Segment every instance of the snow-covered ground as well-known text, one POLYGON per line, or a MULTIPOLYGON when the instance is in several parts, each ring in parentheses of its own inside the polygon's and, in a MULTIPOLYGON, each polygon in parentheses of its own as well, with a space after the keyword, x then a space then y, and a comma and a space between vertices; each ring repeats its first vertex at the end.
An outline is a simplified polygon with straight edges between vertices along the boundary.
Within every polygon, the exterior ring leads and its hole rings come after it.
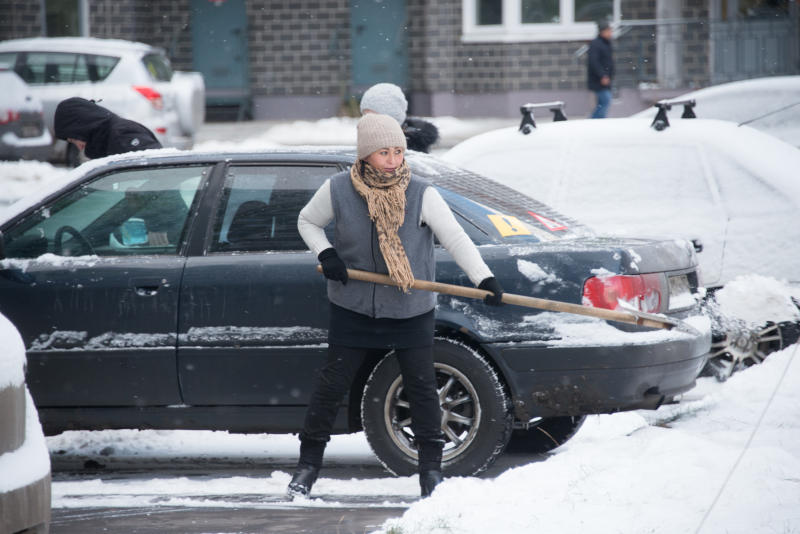
MULTIPOLYGON (((398 534, 467 533, 575 533, 582 532, 657 533, 696 532, 709 533, 800 532, 800 359, 796 345, 770 355, 764 363, 741 371, 724 383, 706 377, 677 404, 664 406, 657 410, 590 416, 577 436, 543 460, 511 469, 494 478, 448 478, 427 500, 418 500, 418 483, 414 477, 389 477, 344 480, 322 477, 314 487, 314 498, 290 503, 298 507, 350 507, 359 494, 379 497, 369 506, 410 506, 403 516, 386 522, 382 532, 398 534)), ((253 475, 194 478, 180 475, 129 480, 121 477, 53 482, 53 507, 152 507, 157 506, 240 507, 248 496, 247 506, 265 508, 290 505, 281 499, 290 478, 290 470, 253 471, 253 475)), ((202 462, 209 458, 251 459, 254 464, 273 462, 290 464, 297 456, 297 437, 278 435, 236 435, 223 432, 187 431, 130 431, 68 432, 47 439, 51 454, 102 457, 118 460, 143 457, 156 461, 202 462)), ((363 434, 334 437, 326 455, 329 464, 375 464, 363 434)))
MULTIPOLYGON (((800 368, 796 344, 768 357, 764 364, 741 371, 723 384, 706 377, 678 403, 656 410, 589 417, 577 436, 541 461, 511 469, 494 478, 459 478, 446 480, 429 499, 418 501, 418 482, 412 477, 335 479, 324 477, 314 487, 315 498, 293 502, 291 506, 326 507, 352 506, 354 495, 382 495, 391 506, 409 506, 404 516, 385 522, 382 532, 399 533, 637 532, 668 533, 800 532, 800 368)), ((53 507, 242 506, 241 495, 264 495, 268 498, 247 500, 249 506, 288 506, 281 500, 290 476, 288 469, 238 476, 193 478, 176 475, 129 479, 102 478, 54 481, 53 507)), ((68 432, 46 439, 53 456, 101 456, 113 459, 145 457, 201 462, 208 458, 283 459, 277 463, 291 464, 297 452, 297 437, 276 435, 233 435, 219 431, 132 431, 68 432)), ((789 289, 774 279, 752 275, 729 287, 730 298, 720 303, 752 318, 755 311, 774 306, 790 316, 795 312, 784 307, 789 289)), ((38 162, 0 163, 0 205, 35 191, 41 184, 64 177, 67 171, 38 162)), ((288 126, 250 141, 253 147, 289 142, 288 136, 302 127, 314 132, 318 141, 326 137, 343 143, 342 130, 353 127, 343 120, 288 126)), ((327 456, 331 463, 377 464, 362 434, 334 437, 327 456)), ((454 135, 467 126, 454 124, 454 135)), ((221 141, 202 148, 225 147, 221 141)))

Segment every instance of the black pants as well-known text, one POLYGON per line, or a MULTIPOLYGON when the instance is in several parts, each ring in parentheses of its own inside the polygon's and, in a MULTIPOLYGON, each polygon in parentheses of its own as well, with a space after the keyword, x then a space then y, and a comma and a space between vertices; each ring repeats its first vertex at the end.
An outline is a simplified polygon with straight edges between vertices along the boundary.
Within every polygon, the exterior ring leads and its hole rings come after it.
MULTIPOLYGON (((366 357, 383 354, 386 349, 357 348, 330 345, 326 363, 319 371, 310 403, 306 413, 304 428, 300 435, 301 445, 299 463, 320 467, 325 446, 329 439, 340 403, 349 390, 355 375, 366 357)), ((441 427, 441 415, 432 356, 432 346, 395 349, 403 380, 403 387, 409 401, 412 421, 411 426, 418 446, 420 471, 440 469, 444 437, 441 427)))

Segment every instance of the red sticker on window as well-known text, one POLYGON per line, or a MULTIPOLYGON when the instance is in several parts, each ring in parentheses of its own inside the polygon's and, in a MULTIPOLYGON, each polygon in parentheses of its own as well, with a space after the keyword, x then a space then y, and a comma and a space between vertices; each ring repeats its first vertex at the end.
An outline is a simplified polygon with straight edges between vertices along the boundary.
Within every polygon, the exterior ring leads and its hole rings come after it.
POLYGON ((546 217, 540 215, 531 211, 528 211, 529 214, 535 218, 550 231, 555 231, 566 230, 567 226, 563 225, 563 224, 546 217))

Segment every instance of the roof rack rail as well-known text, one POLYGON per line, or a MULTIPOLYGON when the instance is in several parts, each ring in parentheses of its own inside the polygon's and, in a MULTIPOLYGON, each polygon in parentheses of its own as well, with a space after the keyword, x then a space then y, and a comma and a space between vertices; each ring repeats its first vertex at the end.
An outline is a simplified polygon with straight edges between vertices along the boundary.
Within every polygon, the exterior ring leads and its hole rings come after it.
POLYGON ((670 126, 666 111, 671 110, 672 106, 684 105, 684 106, 681 118, 686 119, 696 118, 693 108, 697 105, 695 99, 690 99, 686 100, 670 101, 664 100, 660 101, 653 105, 659 109, 651 125, 656 131, 661 131, 670 126))
POLYGON ((562 121, 566 121, 567 118, 563 111, 565 106, 563 101, 553 101, 555 102, 537 103, 539 104, 528 103, 520 107, 520 111, 522 115, 522 119, 520 124, 519 131, 526 135, 532 132, 536 127, 533 115, 533 109, 548 108, 553 114, 553 122, 562 121))

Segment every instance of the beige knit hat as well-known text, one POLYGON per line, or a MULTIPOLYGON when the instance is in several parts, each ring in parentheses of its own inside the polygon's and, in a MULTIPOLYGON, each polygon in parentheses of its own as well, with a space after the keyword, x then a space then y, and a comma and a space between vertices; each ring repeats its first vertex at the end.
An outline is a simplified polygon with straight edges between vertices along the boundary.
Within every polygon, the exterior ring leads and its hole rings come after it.
POLYGON ((390 116, 373 113, 367 113, 358 121, 357 128, 357 154, 359 159, 364 159, 374 152, 382 148, 401 147, 406 148, 406 138, 398 122, 390 116))

